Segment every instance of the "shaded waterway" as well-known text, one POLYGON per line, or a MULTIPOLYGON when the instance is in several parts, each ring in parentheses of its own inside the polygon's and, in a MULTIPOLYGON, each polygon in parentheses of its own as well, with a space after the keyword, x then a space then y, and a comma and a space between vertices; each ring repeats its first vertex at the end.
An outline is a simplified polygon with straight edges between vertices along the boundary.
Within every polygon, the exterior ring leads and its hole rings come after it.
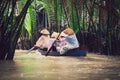
POLYGON ((25 54, 26 51, 16 50, 16 52, 15 56, 14 61, 0 61, 0 80, 119 80, 120 78, 120 57, 116 56, 107 56, 94 54, 90 53, 85 57, 77 57, 57 56, 46 56, 48 57, 39 54, 35 54, 35 51, 32 51, 31 54, 25 54))

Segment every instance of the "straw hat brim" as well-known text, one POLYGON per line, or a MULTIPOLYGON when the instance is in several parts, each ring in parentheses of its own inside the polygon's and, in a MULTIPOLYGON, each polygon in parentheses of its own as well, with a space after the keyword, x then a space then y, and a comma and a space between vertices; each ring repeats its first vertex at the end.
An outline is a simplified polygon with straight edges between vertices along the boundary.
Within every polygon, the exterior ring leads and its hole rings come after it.
POLYGON ((53 38, 57 38, 59 34, 60 33, 54 32, 53 32, 51 36, 53 38))
POLYGON ((42 34, 50 34, 48 30, 46 29, 44 29, 39 32, 42 34))
POLYGON ((73 35, 74 33, 74 31, 70 28, 68 28, 63 31, 63 32, 68 35, 73 35))

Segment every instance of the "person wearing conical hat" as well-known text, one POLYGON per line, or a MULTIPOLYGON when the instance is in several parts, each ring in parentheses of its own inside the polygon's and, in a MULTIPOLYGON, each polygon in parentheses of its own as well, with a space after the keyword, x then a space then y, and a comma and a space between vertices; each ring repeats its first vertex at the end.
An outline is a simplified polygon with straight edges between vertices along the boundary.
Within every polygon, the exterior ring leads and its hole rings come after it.
POLYGON ((59 33, 55 32, 54 31, 51 35, 51 38, 49 40, 48 50, 52 47, 52 50, 50 51, 56 51, 56 45, 54 43, 53 47, 52 45, 59 35, 59 33))
POLYGON ((74 32, 71 28, 65 28, 67 29, 63 30, 64 35, 65 34, 64 38, 65 37, 64 41, 61 42, 61 44, 64 43, 66 44, 62 45, 59 51, 61 55, 65 54, 68 50, 76 48, 80 47, 79 46, 79 45, 78 41, 74 32), (66 37, 66 35, 67 35, 67 36, 66 37))
POLYGON ((65 39, 66 36, 69 36, 63 32, 62 31, 59 35, 58 40, 56 42, 55 46, 57 50, 57 52, 60 52, 61 47, 66 44, 65 39))
POLYGON ((50 34, 48 30, 46 29, 44 29, 40 31, 41 34, 48 35, 50 34))
POLYGON ((49 42, 50 36, 50 34, 48 30, 46 29, 44 29, 38 32, 42 33, 41 34, 40 38, 39 38, 34 46, 39 48, 40 49, 47 50, 49 42))

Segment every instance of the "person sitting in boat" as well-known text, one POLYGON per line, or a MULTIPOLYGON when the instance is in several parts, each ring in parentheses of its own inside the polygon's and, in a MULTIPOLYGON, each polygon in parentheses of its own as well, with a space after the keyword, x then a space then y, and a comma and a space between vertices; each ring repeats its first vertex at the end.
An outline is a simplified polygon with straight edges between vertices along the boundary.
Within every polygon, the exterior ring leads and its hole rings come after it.
POLYGON ((59 34, 60 33, 54 32, 51 34, 51 38, 49 39, 48 50, 52 47, 52 50, 50 51, 56 51, 57 41, 58 40, 56 40, 59 34), (55 44, 53 46, 52 44, 55 42, 55 44))
POLYGON ((56 46, 57 52, 59 52, 60 53, 63 46, 64 46, 68 43, 65 41, 66 36, 69 36, 63 32, 61 32, 61 33, 57 41, 56 40, 57 44, 56 46))
POLYGON ((62 55, 66 53, 67 51, 72 49, 79 48, 79 43, 74 32, 71 28, 68 28, 66 29, 61 33, 60 38, 60 45, 59 43, 60 48, 57 50, 61 53, 59 54, 62 55), (63 35, 64 33, 64 37, 63 35))
POLYGON ((35 45, 33 46, 40 49, 41 50, 47 51, 50 37, 50 34, 48 30, 46 29, 44 29, 40 31, 41 36, 40 37, 37 41, 35 45))

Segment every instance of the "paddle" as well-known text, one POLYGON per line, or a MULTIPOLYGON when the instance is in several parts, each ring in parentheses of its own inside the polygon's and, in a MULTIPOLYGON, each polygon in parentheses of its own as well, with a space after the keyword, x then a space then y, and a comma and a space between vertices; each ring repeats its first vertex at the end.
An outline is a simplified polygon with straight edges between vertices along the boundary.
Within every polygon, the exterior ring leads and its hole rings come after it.
POLYGON ((26 53, 27 54, 29 54, 33 49, 37 49, 41 47, 35 46, 33 46, 33 47, 29 49, 26 53))
POLYGON ((29 49, 26 53, 27 54, 29 54, 35 47, 34 45, 33 47, 29 49))

